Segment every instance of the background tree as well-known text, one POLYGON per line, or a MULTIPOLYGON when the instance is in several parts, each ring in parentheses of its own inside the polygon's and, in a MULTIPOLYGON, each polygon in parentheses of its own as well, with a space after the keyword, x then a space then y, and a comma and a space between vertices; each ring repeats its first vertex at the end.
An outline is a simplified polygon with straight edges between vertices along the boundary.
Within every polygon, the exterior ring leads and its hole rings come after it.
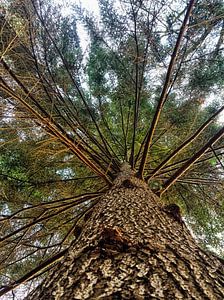
POLYGON ((195 244, 182 220, 190 226, 201 245, 217 251, 222 257, 223 198, 223 128, 217 120, 224 108, 222 103, 223 85, 223 19, 224 7, 222 1, 191 1, 186 5, 185 1, 157 1, 99 1, 100 21, 82 8, 74 6, 69 16, 64 16, 57 6, 37 0, 5 1, 1 13, 1 82, 1 146, 0 150, 1 178, 1 256, 0 271, 2 286, 1 295, 30 280, 37 283, 46 277, 42 287, 49 286, 48 291, 42 292, 39 287, 29 299, 63 298, 92 299, 101 295, 127 299, 148 296, 169 299, 180 298, 193 299, 222 299, 221 280, 221 263, 213 254, 207 254, 195 244), (89 38, 89 44, 85 52, 81 47, 77 29, 80 24, 85 28, 89 38), (128 280, 122 275, 104 275, 123 263, 128 280), (73 266, 78 279, 74 284, 66 271, 66 263, 73 266), (93 268, 105 270, 86 279, 90 273, 87 261, 93 262, 93 268), (134 230, 121 216, 127 213, 135 224, 134 230), (115 282, 118 277, 121 283, 106 287, 108 281, 115 282), (190 291, 184 280, 185 276, 194 288, 190 291), (170 283, 165 288, 157 275, 170 283), (202 264, 208 272, 196 278, 201 271, 202 264), (152 234, 144 228, 155 224, 152 234), (133 265, 126 263, 126 253, 130 256, 133 265), (132 274, 132 266, 143 270, 132 274), (187 247, 192 250, 195 260, 187 251, 187 247), (122 205, 116 197, 117 191, 122 201, 122 205), (212 279, 216 284, 216 288, 210 286, 212 279), (135 207, 132 214, 128 207, 135 207), (181 242, 184 247, 178 253, 181 242), (77 267, 71 256, 79 263, 77 267), (177 240, 177 231, 182 240, 177 240), (106 270, 105 263, 111 264, 106 270), (213 280, 209 275, 214 272, 213 280), (82 289, 79 280, 84 283, 82 289), (184 257, 184 262, 178 257, 184 257), (171 261, 175 267, 170 267, 171 261))

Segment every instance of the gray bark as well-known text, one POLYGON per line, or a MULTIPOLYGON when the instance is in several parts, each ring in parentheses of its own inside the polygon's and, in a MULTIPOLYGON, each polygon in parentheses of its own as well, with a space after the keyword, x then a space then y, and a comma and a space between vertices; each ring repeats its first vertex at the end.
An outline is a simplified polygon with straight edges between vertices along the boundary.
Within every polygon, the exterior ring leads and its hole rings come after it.
POLYGON ((73 245, 64 260, 55 267, 40 286, 25 299, 30 300, 47 300, 96 299, 195 299, 199 300, 214 299, 224 299, 224 280, 223 263, 218 258, 204 251, 198 246, 180 217, 177 207, 164 208, 160 200, 148 187, 144 182, 134 177, 132 173, 126 170, 119 175, 110 191, 102 198, 84 227, 78 242, 73 245))

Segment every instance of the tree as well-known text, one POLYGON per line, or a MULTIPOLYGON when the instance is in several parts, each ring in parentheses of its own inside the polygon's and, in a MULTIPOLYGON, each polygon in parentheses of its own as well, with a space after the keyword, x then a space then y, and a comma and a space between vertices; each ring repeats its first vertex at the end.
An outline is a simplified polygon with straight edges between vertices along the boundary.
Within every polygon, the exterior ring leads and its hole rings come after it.
POLYGON ((185 1, 117 1, 99 0, 101 22, 80 7, 74 7, 71 15, 65 17, 55 5, 37 0, 5 1, 1 14, 1 77, 0 81, 2 144, 0 151, 1 163, 1 210, 2 236, 0 243, 2 254, 0 275, 3 283, 0 293, 2 295, 29 281, 33 281, 37 286, 25 299, 223 299, 223 259, 205 250, 192 236, 186 224, 192 228, 202 242, 214 246, 221 240, 223 176, 223 137, 224 129, 217 120, 223 110, 224 106, 216 102, 205 105, 208 99, 223 94, 223 1, 191 1, 186 5, 185 1), (90 42, 86 53, 81 47, 77 27, 81 23, 86 29, 90 42))

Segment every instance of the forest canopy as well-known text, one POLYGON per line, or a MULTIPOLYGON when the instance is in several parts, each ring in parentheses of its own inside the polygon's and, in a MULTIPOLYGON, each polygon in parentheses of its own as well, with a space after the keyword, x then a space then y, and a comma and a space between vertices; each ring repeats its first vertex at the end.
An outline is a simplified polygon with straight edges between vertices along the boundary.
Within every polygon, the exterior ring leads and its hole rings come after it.
POLYGON ((223 143, 224 75, 224 3, 220 0, 176 1, 124 0, 99 0, 99 15, 95 15, 81 6, 71 4, 68 14, 64 14, 62 7, 52 1, 30 0, 4 0, 0 7, 0 169, 0 279, 2 292, 11 284, 9 290, 28 280, 35 283, 44 276, 54 262, 61 258, 77 237, 80 229, 88 218, 89 214, 101 197, 111 188, 123 162, 128 162, 139 178, 144 179, 165 204, 175 203, 180 207, 184 220, 203 247, 223 257, 224 202, 223 197, 224 147, 223 143), (83 47, 83 33, 89 42, 83 47))

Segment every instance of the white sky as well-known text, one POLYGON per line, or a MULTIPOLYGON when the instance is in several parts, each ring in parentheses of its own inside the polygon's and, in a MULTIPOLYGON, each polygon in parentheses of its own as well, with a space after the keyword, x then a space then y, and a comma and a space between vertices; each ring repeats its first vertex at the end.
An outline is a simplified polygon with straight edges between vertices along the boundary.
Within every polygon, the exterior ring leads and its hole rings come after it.
MULTIPOLYGON (((80 5, 84 8, 91 12, 95 15, 99 15, 99 11, 98 0, 54 0, 55 3, 63 6, 62 10, 65 15, 69 15, 71 12, 71 5, 75 4, 80 5)), ((82 25, 78 24, 77 23, 78 33, 79 31, 80 43, 82 48, 84 52, 88 46, 88 36, 84 29, 82 25)))
MULTIPOLYGON (((99 11, 98 6, 98 1, 96 0, 69 0, 53 0, 56 2, 54 3, 62 4, 66 7, 68 7, 72 5, 73 4, 79 4, 90 11, 94 12, 94 13, 98 14, 99 11)), ((65 11, 66 13, 66 8, 65 11)))
POLYGON ((79 3, 90 11, 92 11, 97 12, 98 10, 98 1, 96 0, 73 0, 74 3, 79 3))

